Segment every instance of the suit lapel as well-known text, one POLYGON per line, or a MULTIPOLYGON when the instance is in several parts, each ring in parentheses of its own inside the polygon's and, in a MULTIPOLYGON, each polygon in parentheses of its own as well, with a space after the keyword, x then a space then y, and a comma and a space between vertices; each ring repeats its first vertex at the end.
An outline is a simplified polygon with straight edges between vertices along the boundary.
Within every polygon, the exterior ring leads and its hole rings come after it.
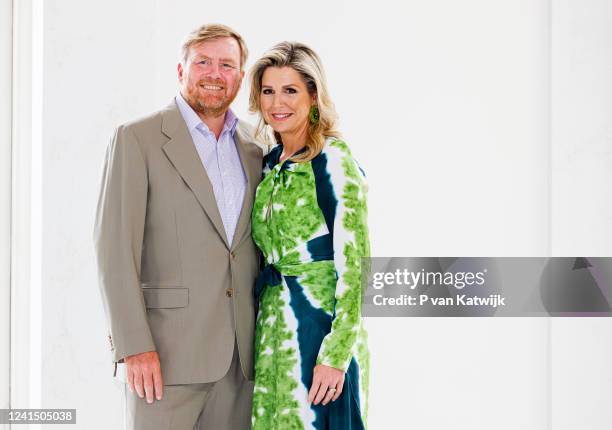
POLYGON ((250 221, 253 202, 255 191, 261 179, 262 171, 262 162, 261 158, 257 153, 257 146, 250 143, 248 136, 245 135, 239 122, 236 128, 236 132, 234 136, 237 145, 239 156, 247 178, 247 182, 241 211, 232 242, 232 249, 235 249, 240 243, 242 238, 246 232, 250 221))
POLYGON ((162 132, 171 139, 163 145, 163 150, 168 158, 195 196, 228 248, 229 244, 216 201, 211 183, 201 161, 189 132, 177 106, 174 101, 162 112, 162 132))

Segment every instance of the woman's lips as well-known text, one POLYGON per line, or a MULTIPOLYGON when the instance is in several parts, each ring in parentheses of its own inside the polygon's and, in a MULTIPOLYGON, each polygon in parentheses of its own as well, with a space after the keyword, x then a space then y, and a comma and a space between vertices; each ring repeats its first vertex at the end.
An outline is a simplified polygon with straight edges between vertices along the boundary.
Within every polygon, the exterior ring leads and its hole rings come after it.
POLYGON ((277 121, 281 121, 285 120, 291 116, 293 114, 289 113, 277 113, 275 114, 271 114, 272 118, 277 121))

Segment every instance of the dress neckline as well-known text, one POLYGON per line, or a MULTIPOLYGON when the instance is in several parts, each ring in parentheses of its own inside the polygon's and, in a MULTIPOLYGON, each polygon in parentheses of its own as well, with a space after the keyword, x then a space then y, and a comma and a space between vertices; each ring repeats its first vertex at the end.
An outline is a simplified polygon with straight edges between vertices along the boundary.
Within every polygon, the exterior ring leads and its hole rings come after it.
MULTIPOLYGON (((290 157, 281 162, 280 160, 280 156, 284 147, 282 143, 278 143, 276 147, 274 147, 268 155, 273 158, 273 163, 272 168, 274 168, 278 165, 281 164, 280 170, 284 170, 293 164, 296 163, 290 159, 290 157)), ((334 140, 338 139, 333 137, 329 136, 325 140, 325 144, 320 152, 313 159, 319 157, 329 143, 334 140)), ((299 150, 295 152, 292 156, 302 153, 307 149, 304 147, 299 150)))

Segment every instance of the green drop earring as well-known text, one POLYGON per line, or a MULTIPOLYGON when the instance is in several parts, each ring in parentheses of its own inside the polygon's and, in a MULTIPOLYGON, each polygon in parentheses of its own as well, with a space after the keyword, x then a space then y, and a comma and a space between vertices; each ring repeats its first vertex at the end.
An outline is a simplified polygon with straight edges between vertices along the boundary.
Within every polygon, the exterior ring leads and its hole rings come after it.
POLYGON ((319 121, 319 110, 317 105, 312 105, 309 112, 309 119, 311 124, 317 124, 319 121))

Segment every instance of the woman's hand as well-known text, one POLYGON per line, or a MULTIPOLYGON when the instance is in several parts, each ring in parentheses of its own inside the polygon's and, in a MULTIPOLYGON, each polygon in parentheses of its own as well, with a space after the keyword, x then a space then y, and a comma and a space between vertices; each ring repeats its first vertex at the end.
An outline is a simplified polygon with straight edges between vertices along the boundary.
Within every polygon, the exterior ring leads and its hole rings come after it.
POLYGON ((315 365, 313 373, 313 380, 311 388, 309 392, 308 401, 316 405, 322 402, 323 406, 327 404, 331 401, 335 401, 340 395, 342 391, 345 378, 344 372, 338 369, 324 365, 315 365))

